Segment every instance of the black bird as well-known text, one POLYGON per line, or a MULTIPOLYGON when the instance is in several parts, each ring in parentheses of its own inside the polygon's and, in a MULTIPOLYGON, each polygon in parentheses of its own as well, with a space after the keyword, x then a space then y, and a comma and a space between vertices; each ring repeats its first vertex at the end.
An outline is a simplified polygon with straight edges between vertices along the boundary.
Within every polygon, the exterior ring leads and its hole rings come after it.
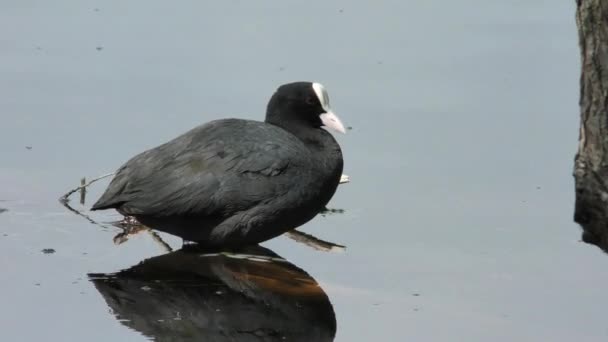
POLYGON ((103 195, 93 206, 92 210, 116 208, 122 215, 133 216, 142 224, 209 247, 236 247, 260 243, 306 223, 322 210, 336 191, 343 169, 343 159, 340 147, 333 137, 323 126, 345 133, 345 128, 337 116, 331 111, 327 92, 321 83, 296 82, 280 86, 269 101, 264 122, 238 119, 222 119, 203 124, 164 144, 135 156, 119 169, 103 195))

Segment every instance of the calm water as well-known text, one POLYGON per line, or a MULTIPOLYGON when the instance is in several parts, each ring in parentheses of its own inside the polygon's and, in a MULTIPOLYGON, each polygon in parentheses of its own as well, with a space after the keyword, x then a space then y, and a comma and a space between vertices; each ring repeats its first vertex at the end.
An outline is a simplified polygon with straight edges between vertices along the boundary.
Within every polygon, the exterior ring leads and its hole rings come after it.
MULTIPOLYGON (((0 1, 0 209, 0 247, 1 340, 121 341, 186 340, 185 336, 213 339, 208 329, 220 325, 245 330, 238 322, 282 322, 279 328, 303 332, 302 339, 323 339, 335 332, 338 341, 606 341, 608 330, 604 320, 608 257, 594 247, 581 243, 579 228, 572 222, 573 198, 572 162, 577 143, 579 62, 573 1, 388 1, 372 3, 361 1, 266 1, 182 2, 178 5, 164 1, 61 1, 0 1), (268 97, 279 84, 296 80, 318 80, 328 87, 334 109, 353 130, 339 138, 352 182, 341 187, 329 206, 346 212, 317 218, 301 229, 318 237, 348 246, 344 253, 322 253, 283 236, 262 245, 286 260, 262 269, 229 260, 182 261, 180 252, 168 255, 148 234, 141 234, 116 247, 112 239, 119 229, 95 225, 61 207, 56 198, 77 184, 82 176, 92 177, 112 171, 134 154, 163 142, 200 123, 223 117, 262 118, 268 97), (187 291, 189 280, 229 294, 248 293, 257 300, 246 305, 230 296, 210 302, 211 293, 187 291), (150 280, 177 271, 182 283, 155 288, 144 304, 138 301, 150 280), (166 312, 190 312, 192 320, 157 321, 166 312), (292 287, 314 293, 289 307, 292 287), (155 272, 137 273, 139 261, 145 260, 155 272), (288 286, 288 274, 302 281, 288 286), (113 277, 106 274, 131 269, 113 277)), ((119 216, 105 211, 92 216, 103 223, 119 216)), ((93 185, 88 199, 97 198, 106 182, 93 185)), ((178 250, 181 241, 163 234, 164 240, 178 250)), ((271 330, 248 335, 254 340, 271 330)))

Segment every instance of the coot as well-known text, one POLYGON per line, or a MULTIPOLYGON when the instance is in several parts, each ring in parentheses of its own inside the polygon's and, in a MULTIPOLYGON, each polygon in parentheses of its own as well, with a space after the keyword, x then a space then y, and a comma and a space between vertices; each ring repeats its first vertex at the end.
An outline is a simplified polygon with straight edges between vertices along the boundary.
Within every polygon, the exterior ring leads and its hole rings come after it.
POLYGON ((265 122, 239 119, 222 119, 203 124, 164 144, 135 156, 121 167, 100 199, 93 205, 92 210, 115 209, 124 215, 134 216, 142 224, 209 247, 236 247, 260 243, 306 223, 324 208, 335 192, 342 174, 343 160, 340 147, 331 134, 323 126, 345 133, 345 129, 339 118, 330 110, 328 93, 320 83, 296 82, 280 86, 268 101, 265 122))

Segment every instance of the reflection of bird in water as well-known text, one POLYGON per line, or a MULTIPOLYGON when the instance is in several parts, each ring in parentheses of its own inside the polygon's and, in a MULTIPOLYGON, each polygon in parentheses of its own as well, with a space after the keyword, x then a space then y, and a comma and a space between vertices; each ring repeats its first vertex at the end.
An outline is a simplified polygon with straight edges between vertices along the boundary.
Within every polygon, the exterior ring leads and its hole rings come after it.
POLYGON ((326 294, 313 278, 302 270, 265 248, 257 246, 247 248, 239 254, 222 253, 214 254, 199 254, 191 245, 181 250, 148 259, 130 268, 114 274, 89 274, 91 280, 121 323, 157 341, 333 341, 336 330, 336 322, 333 308, 326 294))

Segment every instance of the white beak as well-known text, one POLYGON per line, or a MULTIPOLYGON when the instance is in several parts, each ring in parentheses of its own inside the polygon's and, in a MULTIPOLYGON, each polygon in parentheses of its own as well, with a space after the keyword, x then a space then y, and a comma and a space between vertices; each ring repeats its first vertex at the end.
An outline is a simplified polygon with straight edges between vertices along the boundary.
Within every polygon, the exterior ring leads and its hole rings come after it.
POLYGON ((346 130, 343 124, 336 114, 335 115, 332 111, 328 111, 328 112, 321 114, 320 113, 320 118, 324 126, 344 134, 346 133, 346 130))

